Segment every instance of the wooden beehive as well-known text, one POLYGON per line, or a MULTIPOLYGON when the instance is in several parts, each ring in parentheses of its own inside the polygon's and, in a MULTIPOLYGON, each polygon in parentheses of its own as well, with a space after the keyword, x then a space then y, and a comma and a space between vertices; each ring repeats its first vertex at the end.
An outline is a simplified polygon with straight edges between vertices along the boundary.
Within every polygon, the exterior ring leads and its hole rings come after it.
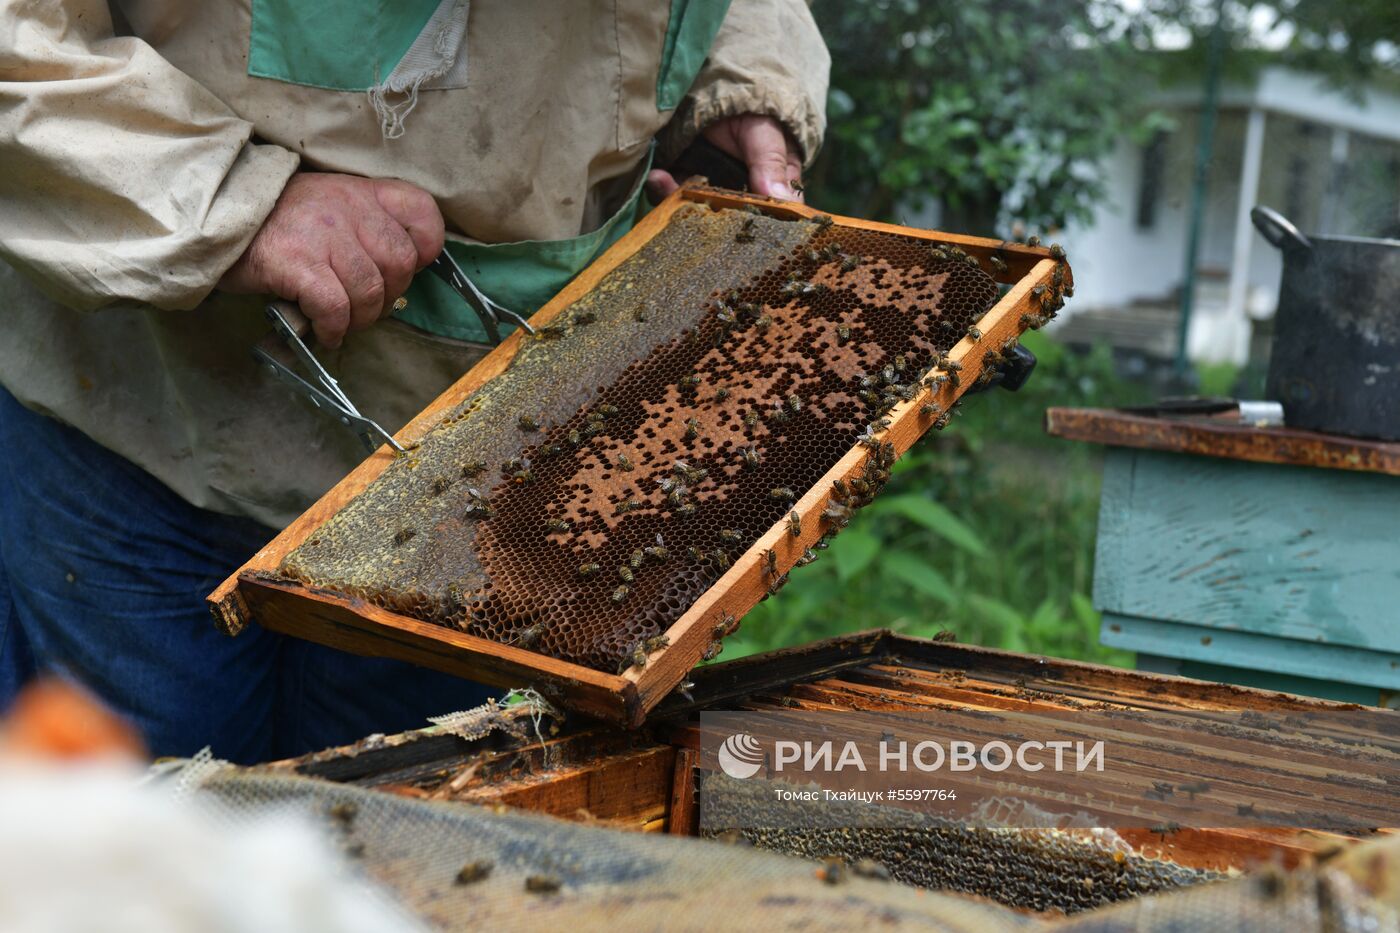
MULTIPOLYGON (((267 767, 417 798, 515 808, 627 830, 697 835, 698 713, 705 710, 828 711, 873 710, 921 715, 932 709, 1068 711, 1092 707, 1139 711, 1243 711, 1327 715, 1357 707, 1277 693, 901 636, 873 630, 696 670, 690 699, 671 696, 640 731, 623 731, 585 722, 568 723, 556 736, 515 738, 498 732, 471 741, 435 728, 365 741, 267 767)), ((1146 826, 1116 830, 1133 849, 1127 868, 1167 868, 1179 878, 1198 880, 1272 864, 1290 868, 1357 842, 1359 837, 1295 827, 1184 828, 1167 833, 1146 826)), ((894 868, 896 879, 913 884, 986 894, 1021 907, 1053 905, 1081 908, 1125 896, 1125 892, 1063 885, 1064 867, 1046 873, 1043 889, 1023 901, 987 888, 997 869, 970 852, 947 861, 914 858, 894 868)), ((1250 787, 1260 776, 1226 764, 1211 776, 1220 793, 1236 780, 1250 787)), ((844 859, 862 858, 857 836, 843 833, 844 859)), ((1181 773, 1178 784, 1197 779, 1195 774, 1181 773)), ((1296 774, 1305 774, 1311 765, 1297 763, 1296 774)), ((1215 769, 1215 761, 1187 764, 1215 769)))
POLYGON ((501 479, 485 495, 474 484, 484 461, 470 460, 455 473, 414 480, 417 453, 398 463, 386 447, 370 457, 209 597, 222 630, 234 635, 250 622, 356 653, 392 657, 503 687, 535 686, 560 705, 636 727, 702 658, 713 656, 738 619, 785 580, 787 571, 882 485, 891 463, 931 427, 943 425, 963 392, 985 379, 1022 332, 1053 314, 1071 283, 1067 266, 1047 249, 822 215, 808 206, 689 186, 673 194, 531 319, 544 340, 515 333, 398 433, 429 462, 461 437, 513 432, 500 443, 501 479), (442 555, 470 537, 511 571, 478 588, 444 578, 442 555), (602 423, 620 386, 646 396, 625 451, 605 431, 600 453, 578 454, 602 423), (692 569, 641 567, 643 547, 660 528, 672 534, 665 547, 692 569), (632 576, 615 554, 600 563, 585 555, 619 549, 611 537, 623 521, 632 526, 632 576), (382 546, 370 549, 375 580, 342 543, 357 534, 383 534, 382 546), (689 498, 663 495, 666 457, 674 457, 689 498), (545 453, 568 468, 556 494, 543 481, 545 453), (519 541, 531 526, 541 540, 554 529, 570 540, 549 550, 519 541), (452 512, 425 512, 424 501, 440 493, 467 502, 452 512), (745 529, 709 526, 728 513, 763 517, 745 529), (785 370, 766 366, 765 348, 786 339, 785 370), (652 375, 664 367, 695 374, 658 388, 652 375), (518 401, 530 387, 551 406, 521 411, 518 401), (770 501, 755 504, 757 485, 773 462, 770 501), (697 387, 701 373, 727 378, 723 397, 714 385, 697 387), (393 527, 399 509, 423 517, 416 526, 393 527), (705 519, 686 525, 682 510, 704 503, 705 519), (760 418, 757 397, 765 391, 775 400, 760 418), (704 542, 687 540, 687 528, 706 527, 704 542), (650 301, 627 311, 632 288, 650 301), (708 242, 702 263, 685 248, 708 242), (627 310, 599 321, 598 307, 627 310), (801 424, 808 447, 791 443, 801 424), (502 398, 518 400, 507 418, 502 398), (875 335, 862 344, 851 331, 875 335))

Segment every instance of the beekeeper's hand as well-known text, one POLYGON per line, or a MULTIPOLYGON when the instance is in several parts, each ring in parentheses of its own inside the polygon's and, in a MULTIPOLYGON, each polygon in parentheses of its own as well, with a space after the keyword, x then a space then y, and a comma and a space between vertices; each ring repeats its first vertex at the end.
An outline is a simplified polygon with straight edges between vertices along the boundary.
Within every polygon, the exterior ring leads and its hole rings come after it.
MULTIPOLYGON (((703 129, 703 135, 711 144, 743 162, 748 168, 750 190, 758 194, 789 200, 802 200, 802 193, 791 185, 794 181, 800 184, 802 161, 799 149, 777 120, 771 117, 754 114, 743 114, 716 121, 703 129)), ((658 169, 649 172, 648 185, 652 195, 660 199, 678 188, 678 181, 668 171, 658 169)))
POLYGON ((222 277, 218 286, 228 292, 270 294, 296 303, 312 322, 317 341, 328 347, 338 347, 347 331, 365 328, 387 313, 407 288, 413 275, 439 255, 444 243, 444 221, 434 200, 426 191, 402 181, 326 173, 294 173, 275 206, 241 257, 222 277))

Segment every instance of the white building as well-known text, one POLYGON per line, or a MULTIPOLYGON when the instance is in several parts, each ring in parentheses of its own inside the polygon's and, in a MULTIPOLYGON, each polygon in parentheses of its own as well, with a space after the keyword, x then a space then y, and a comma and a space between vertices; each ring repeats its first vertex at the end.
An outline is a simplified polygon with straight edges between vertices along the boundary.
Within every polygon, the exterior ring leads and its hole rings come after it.
MULTIPOLYGON (((1282 258, 1254 229, 1248 213, 1256 203, 1279 209, 1306 233, 1395 237, 1400 221, 1400 93, 1374 88, 1348 95, 1315 76, 1279 67, 1267 67, 1250 84, 1226 83, 1222 86, 1198 265, 1198 278, 1188 344, 1189 356, 1199 361, 1245 362, 1253 321, 1271 316, 1276 308, 1282 258)), ((1090 224, 1073 227, 1057 236, 1066 246, 1075 271, 1076 293, 1058 324, 1064 339, 1101 339, 1169 358, 1174 351, 1184 270, 1202 89, 1198 86, 1164 91, 1154 101, 1176 124, 1145 146, 1124 141, 1109 158, 1107 196, 1090 224)))

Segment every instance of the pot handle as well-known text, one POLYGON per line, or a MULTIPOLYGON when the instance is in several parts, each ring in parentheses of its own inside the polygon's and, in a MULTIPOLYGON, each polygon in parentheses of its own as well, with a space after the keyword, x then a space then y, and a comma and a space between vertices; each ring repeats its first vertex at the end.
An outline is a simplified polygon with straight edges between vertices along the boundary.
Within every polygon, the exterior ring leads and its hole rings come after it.
POLYGON ((1252 208, 1250 215, 1252 222, 1265 239, 1275 247, 1285 252, 1293 250, 1311 250, 1313 244, 1296 226, 1277 211, 1265 206, 1259 205, 1252 208))

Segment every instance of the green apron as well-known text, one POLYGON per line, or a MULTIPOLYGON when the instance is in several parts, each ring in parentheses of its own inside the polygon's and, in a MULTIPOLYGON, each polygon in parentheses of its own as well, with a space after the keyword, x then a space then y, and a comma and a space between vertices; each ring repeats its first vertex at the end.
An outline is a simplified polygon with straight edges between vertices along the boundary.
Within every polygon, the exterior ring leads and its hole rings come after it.
MULTIPOLYGON (((424 28, 442 0, 326 0, 313 4, 298 0, 253 0, 248 73, 255 76, 337 90, 365 90, 393 71, 424 28)), ((597 229, 570 239, 486 244, 449 242, 447 248, 478 288, 499 304, 525 316, 535 312, 599 255, 631 229, 645 208, 641 190, 651 161, 649 155, 622 207, 597 229)), ((702 67, 731 0, 672 0, 656 87, 656 104, 662 112, 677 107, 702 67)), ((429 272, 417 274, 407 294, 407 306, 397 318, 439 336, 484 343, 487 334, 479 318, 450 287, 429 272)), ((503 322, 503 334, 512 326, 503 322)))
MULTIPOLYGON (((527 317, 541 307, 599 255, 631 229, 638 217, 645 212, 643 185, 652 161, 648 154, 623 205, 596 230, 573 238, 546 241, 534 240, 489 244, 449 241, 446 248, 476 286, 498 304, 527 317)), ((398 319, 439 336, 482 343, 488 339, 480 318, 451 287, 431 272, 419 272, 406 294, 407 307, 394 316, 398 319)), ((500 330, 503 336, 515 327, 503 320, 500 330)))

